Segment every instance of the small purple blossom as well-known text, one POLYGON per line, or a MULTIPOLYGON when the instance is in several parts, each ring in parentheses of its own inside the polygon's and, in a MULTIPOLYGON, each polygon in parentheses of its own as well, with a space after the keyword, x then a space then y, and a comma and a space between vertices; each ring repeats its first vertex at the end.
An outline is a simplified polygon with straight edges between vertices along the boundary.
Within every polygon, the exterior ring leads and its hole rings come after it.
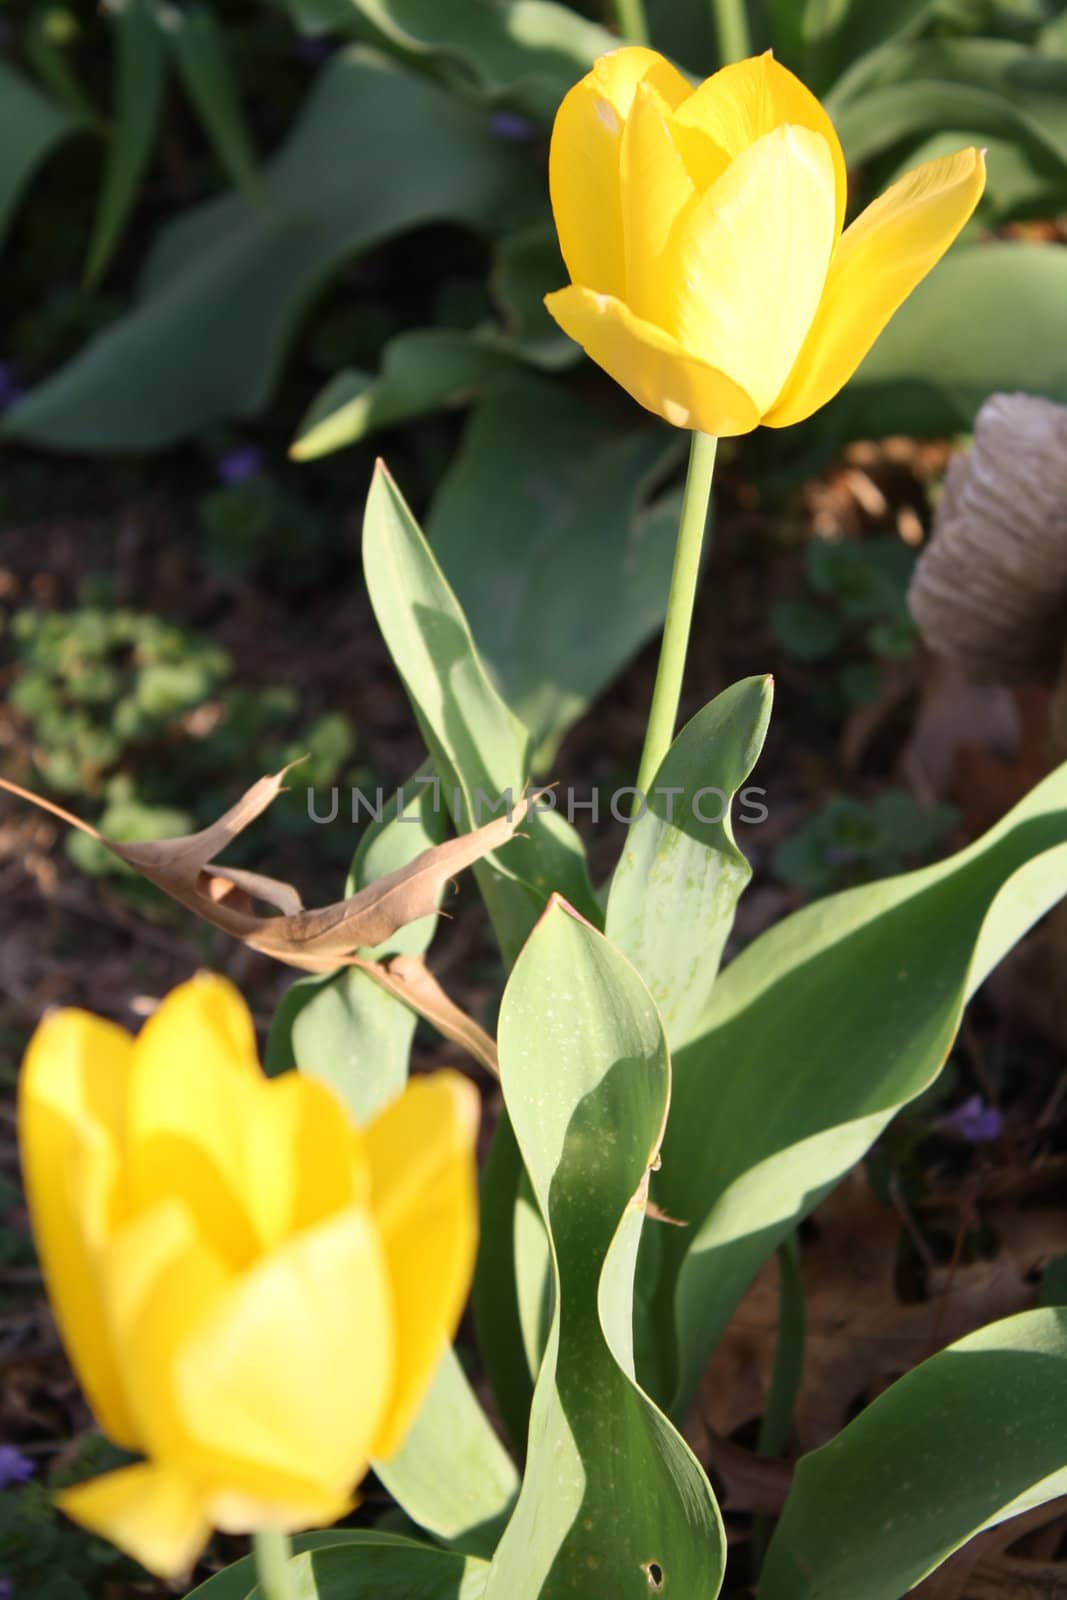
MULTIPOLYGON (((34 1463, 14 1447, 9 1445, 0 1445, 0 1488, 5 1488, 15 1484, 25 1483, 34 1473, 34 1463)), ((0 1591, 0 1600, 2 1600, 2 1591, 0 1591)))
POLYGON ((538 130, 535 124, 526 118, 516 113, 505 111, 501 111, 494 114, 491 120, 491 130, 495 137, 502 140, 524 142, 536 137, 538 130))
POLYGON ((939 1119, 938 1128, 972 1144, 993 1142, 1001 1137, 1003 1130, 1003 1119, 1000 1111, 986 1102, 981 1094, 976 1093, 970 1096, 951 1112, 939 1119))
POLYGON ((13 363, 0 360, 0 412, 7 410, 21 398, 24 391, 19 381, 17 369, 13 363))
POLYGON ((322 65, 331 57, 336 47, 333 41, 324 36, 306 36, 296 40, 293 47, 293 54, 303 63, 313 67, 322 65))
POLYGON ((841 844, 834 844, 826 847, 823 852, 823 861, 830 866, 840 866, 852 863, 856 860, 856 852, 852 847, 841 844))
POLYGON ((259 475, 263 467, 263 452, 257 444, 246 444, 234 448, 218 458, 215 465, 218 478, 223 484, 234 485, 244 482, 259 475))
POLYGON ((5 1577, 0 1577, 0 1600, 14 1600, 14 1589, 12 1580, 5 1577))

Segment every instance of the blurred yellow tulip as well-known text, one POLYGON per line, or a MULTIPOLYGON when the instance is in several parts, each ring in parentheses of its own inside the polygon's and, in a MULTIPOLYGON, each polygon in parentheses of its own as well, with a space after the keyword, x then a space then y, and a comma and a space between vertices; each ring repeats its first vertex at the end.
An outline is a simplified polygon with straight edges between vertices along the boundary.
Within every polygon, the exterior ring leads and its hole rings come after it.
POLYGON ((387 1457, 400 1445, 456 1325, 468 1290, 475 1249, 477 1092, 449 1071, 416 1080, 360 1132, 325 1085, 294 1072, 269 1081, 260 1070, 249 1011, 230 983, 205 975, 174 990, 136 1038, 85 1011, 63 1009, 42 1021, 29 1046, 19 1084, 19 1130, 30 1215, 46 1282, 62 1337, 100 1425, 115 1443, 146 1458, 62 1493, 61 1508, 165 1577, 188 1569, 214 1526, 227 1531, 293 1530, 330 1523, 347 1510, 371 1457, 387 1457))
POLYGON ((556 117, 550 152, 550 197, 571 285, 546 297, 546 306, 564 331, 640 403, 675 425, 719 436, 741 435, 761 424, 784 427, 808 416, 839 392, 904 299, 933 267, 970 217, 985 186, 984 153, 972 148, 925 164, 903 177, 842 232, 847 196, 844 158, 833 124, 815 97, 768 53, 724 68, 695 89, 666 59, 643 47, 607 53, 566 96, 556 117))

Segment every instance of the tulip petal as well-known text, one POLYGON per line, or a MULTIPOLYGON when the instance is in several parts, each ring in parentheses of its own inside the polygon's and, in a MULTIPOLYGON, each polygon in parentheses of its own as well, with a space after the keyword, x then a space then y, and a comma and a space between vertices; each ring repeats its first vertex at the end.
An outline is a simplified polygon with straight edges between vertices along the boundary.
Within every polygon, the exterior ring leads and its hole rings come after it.
POLYGON ((561 328, 637 402, 674 425, 720 436, 732 436, 750 432, 759 424, 759 413, 752 398, 721 370, 682 349, 677 340, 657 326, 638 318, 618 299, 575 284, 546 296, 544 304, 561 328))
POLYGON ((691 84, 660 55, 642 47, 629 47, 607 53, 565 96, 554 121, 549 160, 550 194, 562 253, 572 280, 621 297, 625 291, 625 263, 620 185, 620 142, 638 84, 646 80, 671 108, 691 93, 691 84))
POLYGON ((182 1205, 168 1201, 135 1218, 118 1232, 103 1261, 114 1347, 122 1352, 125 1381, 146 1453, 175 1459, 188 1443, 174 1388, 175 1354, 228 1288, 233 1273, 197 1235, 190 1212, 182 1205))
POLYGON ((339 1099, 323 1082, 290 1071, 275 1080, 261 1079, 255 1112, 244 1129, 244 1169, 249 1176, 243 1199, 264 1252, 329 1216, 368 1200, 370 1179, 362 1140, 339 1099))
POLYGON ((309 1483, 322 1495, 343 1498, 363 1474, 392 1388, 394 1327, 390 1288, 381 1244, 369 1215, 354 1208, 296 1237, 242 1275, 178 1353, 175 1370, 179 1402, 189 1434, 209 1450, 220 1440, 228 1453, 249 1466, 243 1492, 256 1496, 254 1470, 262 1469, 261 1499, 270 1501, 277 1474, 309 1483))
POLYGON ((75 1521, 114 1544, 161 1578, 176 1579, 189 1571, 210 1535, 210 1524, 195 1486, 178 1474, 148 1462, 125 1467, 61 1492, 56 1498, 60 1508, 75 1521))
POLYGON ((29 1211, 48 1292, 63 1341, 95 1415, 104 1431, 123 1448, 137 1448, 139 1435, 114 1355, 100 1276, 99 1255, 121 1200, 118 1181, 118 1158, 124 1135, 125 1106, 133 1059, 133 1041, 121 1027, 72 1008, 47 1016, 33 1035, 21 1073, 18 1100, 19 1137, 29 1211))
POLYGON ((821 135, 829 147, 834 173, 836 233, 841 231, 847 203, 847 172, 841 144, 830 117, 810 90, 769 52, 723 67, 696 89, 674 115, 679 126, 698 130, 734 159, 773 130, 789 123, 821 135))
POLYGON ((414 1081, 366 1127, 366 1137, 372 1177, 372 1209, 385 1251, 394 1297, 397 1363, 392 1404, 373 1453, 386 1459, 402 1444, 447 1345, 453 1337, 469 1290, 477 1242, 477 1196, 475 1152, 480 1106, 475 1088, 458 1074, 445 1071, 414 1081))
POLYGON ((834 253, 821 303, 795 367, 777 400, 764 419, 768 426, 783 427, 804 419, 830 400, 847 382, 899 306, 940 259, 973 213, 986 181, 983 153, 969 148, 953 156, 929 161, 905 176, 865 210, 844 233, 834 253))
POLYGON ((249 1264, 258 1252, 256 1235, 243 1198, 254 1178, 245 1167, 244 1150, 251 1103, 264 1082, 258 1062, 251 1018, 238 992, 224 979, 203 975, 173 990, 145 1025, 137 1039, 129 1111, 129 1175, 132 1199, 137 1209, 147 1209, 167 1199, 179 1199, 190 1208, 199 1230, 237 1267, 249 1264))
POLYGON ((679 220, 663 271, 673 301, 656 320, 669 329, 684 349, 715 365, 744 387, 762 412, 775 401, 800 351, 819 304, 834 243, 834 184, 831 154, 824 138, 803 127, 783 126, 774 130, 741 153, 714 186, 679 220))
POLYGON ((639 84, 623 131, 620 163, 625 261, 626 303, 637 316, 656 323, 663 306, 662 258, 678 216, 695 197, 695 189, 668 128, 669 109, 657 92, 646 84, 639 84))

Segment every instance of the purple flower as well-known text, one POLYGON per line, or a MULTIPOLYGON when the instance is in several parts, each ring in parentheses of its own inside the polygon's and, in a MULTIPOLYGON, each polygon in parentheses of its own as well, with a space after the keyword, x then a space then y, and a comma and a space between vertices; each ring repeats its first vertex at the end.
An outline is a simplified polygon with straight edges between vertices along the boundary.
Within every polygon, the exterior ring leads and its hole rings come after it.
POLYGON ((14 1592, 13 1583, 11 1579, 4 1577, 0 1577, 0 1600, 14 1600, 14 1592))
POLYGON ((322 36, 309 36, 297 39, 293 45, 294 56, 303 63, 313 67, 321 65, 327 61, 335 51, 335 45, 329 38, 322 36))
POLYGON ((939 1119, 938 1127, 971 1144, 993 1142, 1000 1138, 1003 1131, 1003 1120, 1001 1112, 995 1107, 989 1106, 980 1093, 974 1093, 951 1112, 939 1119))
POLYGON ((497 138, 510 141, 528 141, 537 135, 538 129, 534 123, 518 114, 506 111, 501 111, 494 114, 491 120, 491 130, 497 138))
POLYGON ((259 475, 263 467, 263 452, 257 444, 248 444, 236 447, 218 458, 215 465, 218 478, 223 484, 234 485, 246 481, 259 475))
POLYGON ((18 378, 17 370, 13 363, 0 361, 0 412, 7 410, 19 400, 24 392, 18 378))
POLYGON ((33 1476, 35 1468, 33 1462, 14 1447, 9 1445, 0 1445, 0 1488, 5 1488, 11 1485, 24 1483, 33 1476))

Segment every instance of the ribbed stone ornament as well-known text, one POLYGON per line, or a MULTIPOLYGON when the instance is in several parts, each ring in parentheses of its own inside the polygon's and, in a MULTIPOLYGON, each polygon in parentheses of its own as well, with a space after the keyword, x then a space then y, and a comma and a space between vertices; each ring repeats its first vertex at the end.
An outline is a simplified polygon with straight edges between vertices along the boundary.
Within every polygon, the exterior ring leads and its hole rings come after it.
POLYGON ((1000 393, 989 397, 977 416, 973 449, 950 462, 931 538, 920 558, 909 590, 909 605, 926 645, 935 653, 953 659, 972 680, 1009 683, 1056 680, 1067 640, 1067 407, 1031 395, 1000 393))

